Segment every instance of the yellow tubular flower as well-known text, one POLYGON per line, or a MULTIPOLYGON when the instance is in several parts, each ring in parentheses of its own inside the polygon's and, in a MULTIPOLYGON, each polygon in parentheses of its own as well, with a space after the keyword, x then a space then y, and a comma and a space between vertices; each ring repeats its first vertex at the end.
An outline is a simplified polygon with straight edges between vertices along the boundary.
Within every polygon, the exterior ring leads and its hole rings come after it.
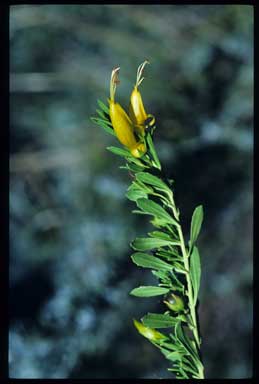
POLYGON ((114 98, 116 89, 116 85, 119 83, 118 76, 118 72, 120 68, 118 67, 113 70, 111 75, 110 88, 110 99, 109 101, 111 122, 115 132, 118 139, 124 146, 128 148, 133 156, 137 158, 141 157, 146 151, 146 147, 144 143, 138 142, 137 141, 134 134, 134 128, 133 124, 131 120, 125 111, 120 104, 115 102, 114 98))
POLYGON ((144 137, 145 131, 145 123, 148 118, 152 118, 152 119, 149 124, 152 125, 154 124, 155 120, 154 116, 146 113, 145 109, 143 104, 142 97, 138 89, 139 85, 140 85, 144 78, 145 77, 141 77, 144 69, 145 65, 149 63, 148 61, 144 61, 138 68, 137 73, 136 85, 135 83, 134 88, 131 94, 130 100, 129 113, 130 117, 133 122, 138 133, 142 134, 144 137))
POLYGON ((146 327, 140 322, 136 321, 138 320, 133 319, 134 324, 136 328, 141 335, 145 337, 151 341, 157 341, 166 338, 166 336, 152 328, 146 327))

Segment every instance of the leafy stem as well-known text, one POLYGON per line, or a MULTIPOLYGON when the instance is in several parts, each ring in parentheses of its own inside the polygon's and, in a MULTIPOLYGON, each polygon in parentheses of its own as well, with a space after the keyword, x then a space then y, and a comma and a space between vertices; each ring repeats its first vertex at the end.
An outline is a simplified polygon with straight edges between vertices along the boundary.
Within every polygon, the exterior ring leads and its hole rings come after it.
POLYGON ((137 83, 132 92, 129 111, 130 118, 119 104, 113 100, 118 80, 117 75, 119 68, 113 70, 111 80, 111 93, 110 108, 99 100, 98 103, 101 110, 96 110, 100 117, 91 119, 108 133, 117 137, 124 147, 107 147, 108 150, 124 159, 126 164, 120 167, 127 170, 132 178, 132 182, 126 193, 127 198, 135 203, 138 209, 131 211, 138 214, 152 216, 151 224, 156 228, 145 237, 137 237, 130 245, 135 251, 131 256, 132 261, 139 267, 152 269, 152 273, 158 280, 158 284, 154 286, 140 286, 133 289, 130 294, 137 297, 145 297, 162 296, 166 307, 164 313, 147 313, 140 322, 134 319, 134 324, 140 334, 146 338, 164 354, 165 358, 171 361, 172 365, 168 370, 174 372, 177 379, 204 379, 204 369, 200 355, 201 340, 199 335, 198 322, 196 310, 200 283, 201 271, 200 257, 196 243, 203 219, 203 209, 201 205, 195 208, 191 219, 190 238, 187 248, 180 221, 180 212, 175 203, 172 187, 173 181, 162 177, 162 167, 154 146, 152 137, 155 129, 154 116, 146 114, 142 99, 137 87, 143 79, 142 74, 146 60, 139 68, 137 83), (167 334, 156 330, 160 328, 166 328, 170 330, 167 334), (147 123, 148 116, 152 118, 151 123, 147 123))
MULTIPOLYGON (((176 207, 174 199, 173 191, 166 193, 170 201, 168 205, 172 211, 172 212, 178 223, 176 226, 180 242, 180 246, 183 258, 184 267, 186 271, 187 292, 186 293, 188 300, 192 324, 189 324, 189 327, 193 333, 196 345, 198 350, 200 349, 201 342, 200 340, 197 321, 196 310, 194 299, 192 283, 190 273, 190 265, 189 261, 190 255, 186 248, 183 233, 182 228, 179 222, 179 218, 180 214, 176 207)), ((204 379, 204 369, 203 365, 200 360, 198 366, 199 373, 197 378, 204 379)), ((167 227, 172 234, 175 234, 171 227, 167 226, 167 227)), ((161 199, 164 203, 164 196, 157 194, 161 199)))

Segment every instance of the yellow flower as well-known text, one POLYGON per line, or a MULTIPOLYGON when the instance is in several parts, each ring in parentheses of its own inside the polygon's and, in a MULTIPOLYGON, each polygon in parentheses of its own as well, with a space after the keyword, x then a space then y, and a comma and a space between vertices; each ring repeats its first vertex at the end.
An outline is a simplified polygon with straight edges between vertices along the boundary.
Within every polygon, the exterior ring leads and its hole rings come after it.
POLYGON ((152 328, 147 327, 142 324, 143 323, 136 321, 138 320, 133 319, 134 324, 137 329, 139 333, 151 341, 156 341, 167 338, 166 337, 166 336, 152 328))
POLYGON ((120 68, 118 67, 113 70, 111 75, 110 88, 110 98, 109 102, 111 123, 118 139, 124 146, 128 148, 133 156, 137 158, 141 157, 146 151, 145 143, 138 142, 134 134, 134 127, 133 123, 128 115, 119 103, 115 102, 114 98, 116 89, 116 85, 118 84, 118 72, 120 68))
POLYGON ((133 122, 138 133, 139 133, 144 136, 145 132, 145 128, 147 119, 149 118, 153 119, 149 122, 149 125, 153 125, 155 121, 154 115, 148 114, 146 112, 143 104, 142 97, 138 89, 139 85, 140 85, 144 78, 145 77, 141 77, 145 66, 148 62, 149 61, 144 61, 139 67, 138 66, 136 83, 131 94, 130 100, 129 113, 130 117, 133 122))

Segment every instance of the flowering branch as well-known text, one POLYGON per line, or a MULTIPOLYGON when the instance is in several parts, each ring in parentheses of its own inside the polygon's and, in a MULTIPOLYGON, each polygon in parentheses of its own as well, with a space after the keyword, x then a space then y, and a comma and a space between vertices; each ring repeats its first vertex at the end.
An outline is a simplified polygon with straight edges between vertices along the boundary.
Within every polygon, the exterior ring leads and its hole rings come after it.
POLYGON ((145 237, 137 238, 130 244, 134 251, 130 259, 138 266, 151 269, 152 274, 158 279, 158 286, 141 286, 133 289, 129 294, 139 297, 163 296, 166 310, 162 313, 148 313, 140 321, 134 320, 134 324, 139 333, 146 338, 163 353, 166 358, 171 361, 172 365, 168 370, 173 372, 176 378, 183 379, 204 379, 204 368, 201 360, 200 351, 201 339, 199 333, 197 315, 197 305, 201 271, 199 252, 196 243, 203 219, 203 206, 196 207, 192 216, 189 241, 187 246, 184 237, 180 221, 180 213, 175 203, 172 187, 172 180, 164 180, 161 174, 161 165, 153 143, 153 134, 156 128, 154 116, 146 113, 141 95, 138 89, 144 78, 142 76, 144 68, 148 61, 144 61, 138 68, 136 81, 130 99, 129 115, 115 100, 115 95, 119 68, 115 68, 112 72, 110 83, 110 93, 109 106, 98 100, 99 107, 97 111, 98 117, 93 117, 92 121, 99 125, 107 132, 117 137, 123 148, 111 146, 106 149, 126 159, 125 165, 120 167, 127 170, 133 176, 133 180, 127 191, 126 197, 135 203, 138 209, 132 212, 152 216, 151 224, 156 228, 145 237), (160 333, 157 329, 167 329, 167 333, 160 333))

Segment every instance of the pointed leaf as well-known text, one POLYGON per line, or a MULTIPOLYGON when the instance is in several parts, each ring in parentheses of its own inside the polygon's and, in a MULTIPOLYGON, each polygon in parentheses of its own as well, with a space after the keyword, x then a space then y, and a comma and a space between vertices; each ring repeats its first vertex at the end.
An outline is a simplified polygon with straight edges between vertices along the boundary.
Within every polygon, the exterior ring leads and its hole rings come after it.
POLYGON ((139 252, 135 252, 131 257, 134 263, 139 266, 147 268, 155 269, 165 271, 171 271, 173 267, 169 264, 163 261, 158 258, 148 254, 139 252))
POLYGON ((179 321, 176 325, 175 330, 175 334, 177 338, 186 351, 188 353, 195 359, 197 358, 197 354, 193 347, 192 343, 191 345, 191 340, 185 335, 184 330, 180 322, 179 321))
POLYGON ((169 289, 161 287, 153 286, 140 286, 140 287, 133 289, 130 293, 131 295, 139 297, 149 297, 163 295, 169 292, 169 289))
POLYGON ((154 231, 147 234, 149 235, 149 236, 162 239, 171 241, 172 239, 170 235, 164 232, 160 231, 154 231))
POLYGON ((201 268, 199 252, 197 247, 195 245, 194 247, 190 257, 190 274, 193 287, 194 305, 196 304, 198 296, 200 284, 201 272, 201 268))
POLYGON ((109 119, 108 121, 106 117, 106 116, 103 112, 102 110, 97 109, 96 111, 98 115, 99 115, 101 119, 106 120, 110 123, 109 119))
MULTIPOLYGON (((123 168, 124 168, 135 173, 140 171, 144 169, 144 166, 142 165, 130 164, 126 163, 126 164, 123 168)), ((121 168, 123 167, 119 167, 121 168)))
POLYGON ((140 189, 146 192, 147 194, 153 192, 153 189, 145 184, 139 181, 133 181, 132 186, 133 186, 137 189, 140 189))
POLYGON ((158 188, 167 192, 171 193, 171 191, 169 187, 159 178, 158 177, 146 172, 140 172, 136 174, 136 178, 144 183, 154 186, 158 188))
POLYGON ((109 109, 102 101, 98 99, 97 102, 100 107, 105 113, 109 115, 109 109))
POLYGON ((172 327, 176 324, 177 320, 173 317, 169 315, 163 314, 149 313, 146 315, 141 319, 144 325, 148 327, 155 328, 167 328, 172 327))
POLYGON ((166 271, 158 270, 152 270, 151 273, 159 279, 161 280, 161 282, 165 283, 165 282, 171 286, 173 287, 173 284, 167 274, 166 271))
POLYGON ((153 238, 136 238, 131 244, 131 245, 133 248, 133 249, 142 251, 151 249, 158 248, 165 246, 172 245, 176 244, 179 245, 179 242, 170 241, 161 239, 153 238))
POLYGON ((132 210, 132 213, 143 215, 147 214, 146 213, 142 211, 138 210, 132 210))
POLYGON ((97 123, 102 123, 112 127, 112 124, 109 120, 97 117, 92 117, 91 120, 97 123))
POLYGON ((201 228, 201 227, 203 219, 203 209, 202 205, 196 207, 193 213, 191 223, 191 231, 190 242, 191 248, 197 239, 201 228))
POLYGON ((147 195, 144 191, 137 189, 131 188, 131 190, 130 188, 126 194, 126 196, 129 200, 133 201, 136 201, 141 198, 146 198, 147 196, 147 195))
POLYGON ((147 213, 161 220, 162 219, 166 223, 177 225, 177 222, 167 212, 158 204, 151 200, 147 199, 139 199, 137 202, 138 207, 147 213))
POLYGON ((96 121, 96 118, 92 117, 94 118, 91 118, 91 121, 98 125, 102 128, 108 133, 114 136, 116 136, 115 132, 114 132, 113 128, 112 128, 104 122, 100 120, 101 121, 96 121))
POLYGON ((140 160, 134 157, 130 154, 130 153, 129 151, 129 155, 127 159, 128 161, 142 167, 142 168, 146 168, 148 167, 143 164, 142 163, 140 160))
MULTIPOLYGON (((182 359, 181 354, 177 351, 168 351, 167 349, 163 348, 161 348, 161 352, 163 353, 166 358, 174 362, 177 361, 178 361, 182 359)), ((171 368, 170 370, 172 370, 171 368)))
POLYGON ((108 150, 113 153, 120 156, 124 157, 124 158, 129 156, 131 154, 126 150, 118 147, 110 146, 111 147, 107 147, 107 151, 108 150))
POLYGON ((151 154, 153 158, 157 168, 160 170, 161 170, 161 165, 155 149, 152 138, 150 134, 148 134, 147 137, 147 141, 150 151, 151 154))

